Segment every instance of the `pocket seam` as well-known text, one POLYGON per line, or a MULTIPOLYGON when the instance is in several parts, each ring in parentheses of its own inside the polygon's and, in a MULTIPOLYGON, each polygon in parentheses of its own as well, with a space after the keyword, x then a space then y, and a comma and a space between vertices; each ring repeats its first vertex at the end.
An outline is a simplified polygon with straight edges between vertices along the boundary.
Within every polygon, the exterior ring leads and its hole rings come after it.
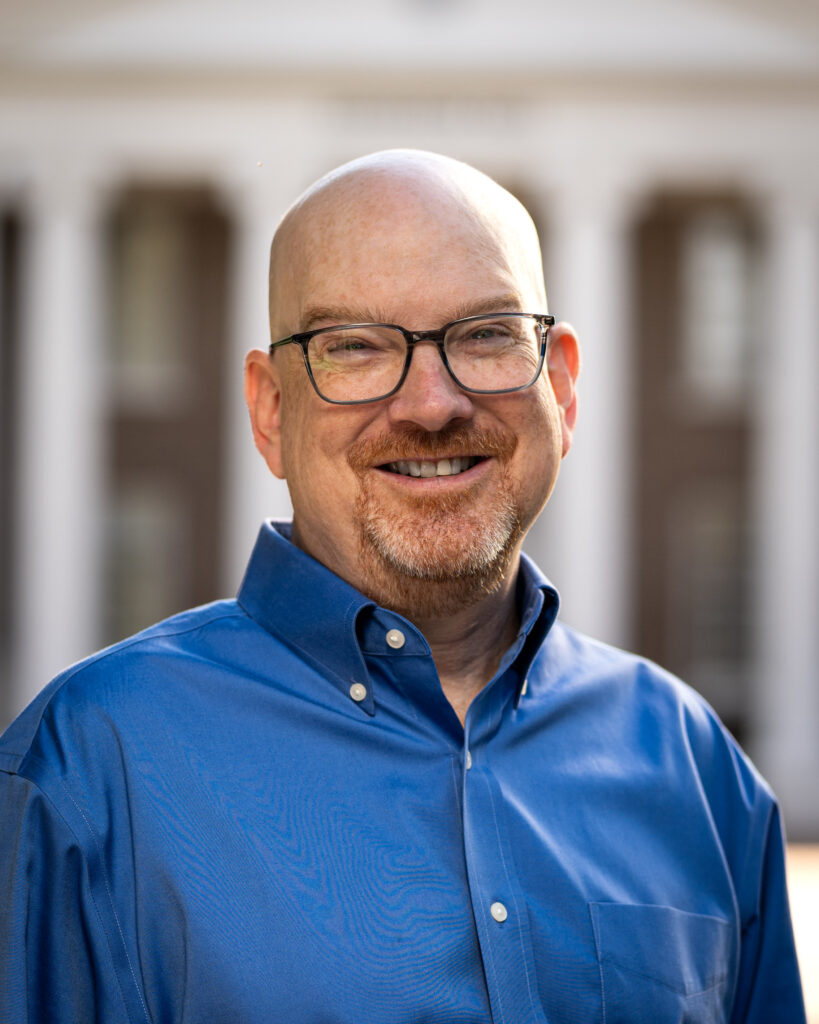
POLYGON ((719 986, 724 982, 728 974, 727 969, 720 974, 707 979, 707 983, 704 987, 691 990, 686 986, 675 986, 653 975, 638 970, 612 957, 604 955, 601 959, 598 953, 598 959, 601 970, 601 981, 605 988, 602 969, 602 963, 609 963, 628 973, 647 980, 685 997, 694 997, 710 991, 719 986))
MULTIPOLYGON (((604 965, 608 964, 627 973, 658 985, 687 999, 700 996, 713 990, 724 984, 730 972, 727 966, 719 973, 707 977, 701 987, 692 988, 690 982, 682 978, 677 985, 654 974, 650 974, 619 958, 616 953, 606 952, 601 945, 602 935, 601 931, 600 908, 604 906, 628 907, 635 906, 647 906, 643 904, 613 903, 589 900, 588 909, 591 920, 593 936, 604 1003, 603 1024, 606 1018, 605 1007, 605 993, 606 987, 604 965)), ((726 926, 728 922, 711 915, 691 915, 709 918, 726 926)), ((665 906, 661 909, 675 910, 676 908, 665 906)))

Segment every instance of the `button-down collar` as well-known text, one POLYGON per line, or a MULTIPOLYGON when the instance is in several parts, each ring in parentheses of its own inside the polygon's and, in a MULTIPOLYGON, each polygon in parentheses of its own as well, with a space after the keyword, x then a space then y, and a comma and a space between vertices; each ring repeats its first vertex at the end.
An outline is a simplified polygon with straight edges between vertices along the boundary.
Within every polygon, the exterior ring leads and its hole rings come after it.
MULTIPOLYGON (((262 525, 237 601, 252 618, 267 631, 290 645, 295 644, 304 658, 326 673, 348 698, 354 683, 366 687, 366 696, 356 704, 369 714, 374 715, 377 701, 367 666, 367 656, 402 658, 431 654, 428 643, 414 625, 398 614, 380 607, 290 542, 291 523, 268 521, 262 525), (389 632, 399 630, 405 640, 399 648, 392 647, 386 639, 389 632)), ((557 591, 524 554, 518 581, 518 599, 522 617, 518 637, 502 659, 495 680, 504 675, 515 688, 515 699, 519 702, 529 666, 555 619, 558 606, 557 591)))
POLYGON ((356 636, 357 621, 364 610, 375 607, 373 602, 290 542, 290 523, 262 524, 237 600, 239 604, 259 625, 286 644, 295 645, 303 658, 328 676, 348 696, 353 684, 365 685, 368 694, 357 705, 371 715, 375 711, 367 667, 356 636))

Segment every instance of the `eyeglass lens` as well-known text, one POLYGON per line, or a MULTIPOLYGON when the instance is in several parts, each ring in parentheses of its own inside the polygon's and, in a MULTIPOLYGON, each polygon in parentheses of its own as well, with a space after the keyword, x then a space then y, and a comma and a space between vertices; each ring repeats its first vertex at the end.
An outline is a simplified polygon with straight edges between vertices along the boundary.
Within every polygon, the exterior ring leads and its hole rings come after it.
MULTIPOLYGON (((406 363, 407 343, 403 334, 395 328, 376 326, 323 329, 310 339, 307 352, 313 378, 320 394, 332 401, 367 401, 387 395, 399 384, 406 363)), ((504 391, 527 386, 536 378, 540 363, 541 327, 533 317, 521 315, 455 322, 444 335, 444 351, 452 374, 462 387, 479 391, 504 391)))

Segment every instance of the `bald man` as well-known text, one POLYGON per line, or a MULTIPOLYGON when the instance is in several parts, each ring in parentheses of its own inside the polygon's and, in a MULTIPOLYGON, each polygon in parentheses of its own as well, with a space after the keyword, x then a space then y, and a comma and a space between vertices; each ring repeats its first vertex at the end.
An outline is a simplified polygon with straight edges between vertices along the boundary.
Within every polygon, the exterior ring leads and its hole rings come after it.
POLYGON ((273 241, 270 271, 271 346, 246 357, 246 394, 256 447, 293 498, 293 523, 264 523, 237 598, 178 615, 73 667, 54 681, 8 731, 0 748, 2 793, 0 1021, 75 1022, 470 1024, 804 1021, 784 880, 782 835, 775 798, 705 704, 693 692, 655 666, 582 637, 557 621, 557 594, 520 546, 552 490, 575 425, 578 348, 572 329, 548 314, 536 232, 526 211, 494 182, 467 165, 428 153, 393 150, 347 164, 316 183, 288 211, 273 241))

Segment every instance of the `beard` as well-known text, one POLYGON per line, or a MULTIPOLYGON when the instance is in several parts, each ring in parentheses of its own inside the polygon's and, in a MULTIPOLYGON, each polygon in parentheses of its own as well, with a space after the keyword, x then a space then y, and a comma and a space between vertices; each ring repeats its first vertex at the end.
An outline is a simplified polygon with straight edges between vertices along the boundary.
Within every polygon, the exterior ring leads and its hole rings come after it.
POLYGON ((356 502, 360 563, 365 582, 365 592, 380 604, 412 619, 450 614, 475 604, 501 586, 524 531, 520 503, 506 467, 517 440, 506 432, 477 430, 460 427, 432 433, 415 428, 360 442, 352 447, 347 458, 362 483, 356 502), (435 459, 458 453, 497 457, 503 470, 501 484, 489 499, 476 500, 479 484, 439 496, 406 497, 398 506, 381 504, 366 473, 370 467, 404 459, 435 459))

